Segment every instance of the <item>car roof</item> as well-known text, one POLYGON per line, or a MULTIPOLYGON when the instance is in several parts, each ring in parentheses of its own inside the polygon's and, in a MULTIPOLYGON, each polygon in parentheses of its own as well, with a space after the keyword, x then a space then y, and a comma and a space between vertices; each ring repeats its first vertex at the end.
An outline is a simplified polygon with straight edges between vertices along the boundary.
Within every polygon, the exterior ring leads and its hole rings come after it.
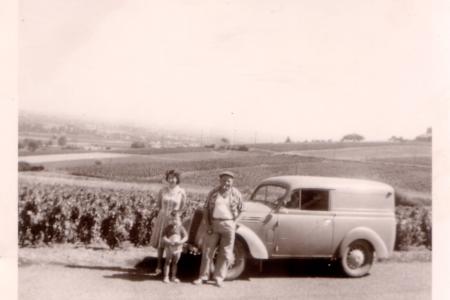
POLYGON ((334 189, 347 190, 359 190, 367 192, 371 191, 374 192, 393 192, 393 188, 389 185, 381 182, 376 181, 359 179, 335 177, 309 176, 301 176, 289 175, 287 176, 281 176, 271 177, 263 180, 260 184, 271 183, 275 184, 288 185, 291 189, 300 188, 334 189))

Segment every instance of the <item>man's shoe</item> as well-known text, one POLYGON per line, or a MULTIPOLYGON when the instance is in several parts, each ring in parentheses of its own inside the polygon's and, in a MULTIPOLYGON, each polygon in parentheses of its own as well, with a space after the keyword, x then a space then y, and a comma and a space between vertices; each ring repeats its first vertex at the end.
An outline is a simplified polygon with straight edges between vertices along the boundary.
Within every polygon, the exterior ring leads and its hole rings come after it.
POLYGON ((195 285, 200 285, 206 282, 207 281, 201 278, 199 278, 193 281, 194 286, 195 285))
POLYGON ((165 277, 163 280, 164 283, 170 283, 170 281, 168 277, 165 277))
POLYGON ((216 280, 215 282, 215 286, 220 287, 220 288, 224 286, 223 280, 216 280))

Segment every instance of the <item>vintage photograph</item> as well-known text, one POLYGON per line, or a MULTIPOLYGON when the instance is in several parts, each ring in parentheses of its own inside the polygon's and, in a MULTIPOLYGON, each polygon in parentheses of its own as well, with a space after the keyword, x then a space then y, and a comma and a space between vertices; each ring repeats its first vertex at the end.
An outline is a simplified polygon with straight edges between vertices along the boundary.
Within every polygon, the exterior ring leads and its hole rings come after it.
POLYGON ((239 0, 216 1, 20 0, 18 27, 18 153, 17 200, 18 300, 60 299, 198 299, 432 299, 433 208, 433 132, 436 115, 431 99, 446 97, 434 90, 432 57, 431 4, 420 0, 341 1, 239 0))

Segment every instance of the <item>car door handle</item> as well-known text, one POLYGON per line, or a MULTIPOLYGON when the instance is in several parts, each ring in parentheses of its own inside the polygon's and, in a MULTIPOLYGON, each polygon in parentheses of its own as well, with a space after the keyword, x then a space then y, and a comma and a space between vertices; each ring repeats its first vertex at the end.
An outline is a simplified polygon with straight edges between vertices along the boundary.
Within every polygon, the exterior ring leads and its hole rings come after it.
POLYGON ((332 220, 330 219, 325 219, 323 223, 326 225, 327 225, 331 224, 332 220))

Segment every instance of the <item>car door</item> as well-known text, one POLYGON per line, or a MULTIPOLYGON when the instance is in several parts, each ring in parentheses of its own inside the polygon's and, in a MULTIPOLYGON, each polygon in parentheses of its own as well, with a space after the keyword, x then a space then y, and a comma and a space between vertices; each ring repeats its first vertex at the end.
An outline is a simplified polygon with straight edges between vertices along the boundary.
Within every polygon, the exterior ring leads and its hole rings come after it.
POLYGON ((326 190, 308 189, 298 189, 292 191, 289 202, 277 211, 277 218, 278 222, 275 231, 275 250, 272 256, 289 257, 326 257, 332 255, 332 245, 334 221, 335 214, 329 211, 329 203, 330 191, 326 190))
POLYGON ((266 208, 264 209, 253 207, 252 212, 249 216, 244 212, 240 220, 242 222, 248 227, 255 231, 260 237, 263 240, 270 255, 275 252, 275 231, 278 224, 278 215, 276 212, 281 200, 285 197, 288 192, 287 187, 280 184, 266 183, 268 184, 263 184, 257 187, 255 191, 252 195, 248 204, 247 205, 251 204, 252 202, 261 204, 266 208))

